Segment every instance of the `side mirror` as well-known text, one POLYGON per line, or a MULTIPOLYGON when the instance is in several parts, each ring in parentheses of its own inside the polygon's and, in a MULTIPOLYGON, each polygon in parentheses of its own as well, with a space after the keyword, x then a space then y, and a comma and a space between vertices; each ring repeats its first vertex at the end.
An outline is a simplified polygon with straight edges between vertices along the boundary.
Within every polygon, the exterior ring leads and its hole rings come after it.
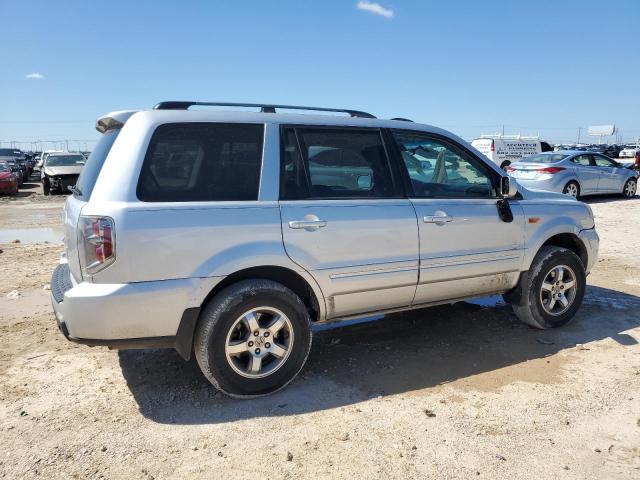
POLYGON ((500 182, 500 196, 504 198, 512 198, 516 196, 518 192, 518 188, 517 181, 511 177, 507 176, 502 176, 500 182))

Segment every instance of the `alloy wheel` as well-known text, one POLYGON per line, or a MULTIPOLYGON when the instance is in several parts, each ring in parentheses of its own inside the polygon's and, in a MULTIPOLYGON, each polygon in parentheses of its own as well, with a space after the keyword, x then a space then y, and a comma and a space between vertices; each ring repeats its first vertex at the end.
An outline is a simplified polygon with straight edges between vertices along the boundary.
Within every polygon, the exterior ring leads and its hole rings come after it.
POLYGON ((577 198, 578 194, 578 186, 574 183, 569 183, 565 188, 565 189, 564 193, 575 198, 577 198))
POLYGON ((248 378, 262 378, 272 374, 284 364, 292 350, 294 339, 292 323, 284 313, 274 308, 265 306, 254 308, 243 314, 236 320, 228 332, 225 344, 225 355, 230 367, 241 376, 248 378))
POLYGON ((629 180, 625 185, 624 189, 624 193, 623 191, 625 197, 629 198, 633 197, 636 193, 637 187, 637 181, 633 180, 629 180))
POLYGON ((577 285, 576 276, 573 270, 569 267, 565 265, 559 265, 552 268, 545 276, 540 289, 540 298, 542 306, 545 312, 551 315, 556 316, 564 314, 572 305, 577 293, 577 285))

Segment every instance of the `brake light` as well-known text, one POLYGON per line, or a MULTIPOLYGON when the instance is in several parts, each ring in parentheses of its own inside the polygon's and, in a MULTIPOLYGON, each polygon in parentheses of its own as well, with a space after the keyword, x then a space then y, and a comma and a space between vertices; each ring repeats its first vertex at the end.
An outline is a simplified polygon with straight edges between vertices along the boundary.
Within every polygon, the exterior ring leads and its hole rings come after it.
POLYGON ((492 139, 490 146, 490 151, 493 152, 494 152, 494 142, 492 139))
POLYGON ((506 171, 511 172, 516 171, 516 169, 514 167, 508 166, 506 167, 506 171))
POLYGON ((79 249, 81 262, 83 273, 90 274, 95 274, 110 265, 115 259, 114 224, 113 220, 107 217, 80 217, 78 226, 79 234, 79 249))
POLYGON ((563 167, 545 167, 547 168, 542 168, 535 170, 539 173, 543 173, 542 174, 546 173, 551 174, 555 174, 561 171, 565 170, 565 168, 563 167))

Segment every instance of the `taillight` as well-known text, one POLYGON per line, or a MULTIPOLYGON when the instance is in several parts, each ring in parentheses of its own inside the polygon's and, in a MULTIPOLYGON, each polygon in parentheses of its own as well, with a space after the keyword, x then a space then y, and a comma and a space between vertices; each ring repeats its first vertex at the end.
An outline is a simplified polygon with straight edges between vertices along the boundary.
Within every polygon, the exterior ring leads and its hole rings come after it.
POLYGON ((494 142, 492 139, 490 146, 490 151, 493 152, 494 152, 494 142))
POLYGON ((81 216, 78 223, 79 239, 79 249, 82 268, 84 273, 91 274, 95 274, 110 265, 115 259, 115 240, 114 223, 112 219, 107 217, 85 217, 81 216))
POLYGON ((506 167, 506 171, 511 172, 516 171, 516 169, 514 167, 508 166, 506 167))
POLYGON ((543 173, 542 174, 546 173, 550 174, 554 174, 564 170, 566 169, 563 167, 545 167, 547 168, 542 168, 535 170, 539 173, 543 173))

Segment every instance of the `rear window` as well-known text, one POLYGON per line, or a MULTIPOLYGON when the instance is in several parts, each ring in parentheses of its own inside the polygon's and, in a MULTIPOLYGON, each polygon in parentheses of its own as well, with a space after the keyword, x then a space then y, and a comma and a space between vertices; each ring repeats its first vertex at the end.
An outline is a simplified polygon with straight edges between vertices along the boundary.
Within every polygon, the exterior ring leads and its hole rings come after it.
POLYGON ((147 152, 138 183, 137 194, 140 200, 149 202, 228 201, 249 201, 258 199, 262 154, 264 126, 255 124, 185 123, 163 125, 157 128, 152 138, 147 152))
POLYGON ((519 162, 532 163, 556 163, 568 157, 564 154, 546 154, 544 155, 532 155, 524 158, 519 162))
MULTIPOLYGON (((97 143, 91 154, 87 160, 81 172, 76 184, 76 188, 79 193, 73 193, 79 198, 86 201, 89 199, 105 160, 120 131, 119 129, 106 131, 97 143)), ((48 153, 44 153, 43 156, 44 161, 47 162, 48 153)))

